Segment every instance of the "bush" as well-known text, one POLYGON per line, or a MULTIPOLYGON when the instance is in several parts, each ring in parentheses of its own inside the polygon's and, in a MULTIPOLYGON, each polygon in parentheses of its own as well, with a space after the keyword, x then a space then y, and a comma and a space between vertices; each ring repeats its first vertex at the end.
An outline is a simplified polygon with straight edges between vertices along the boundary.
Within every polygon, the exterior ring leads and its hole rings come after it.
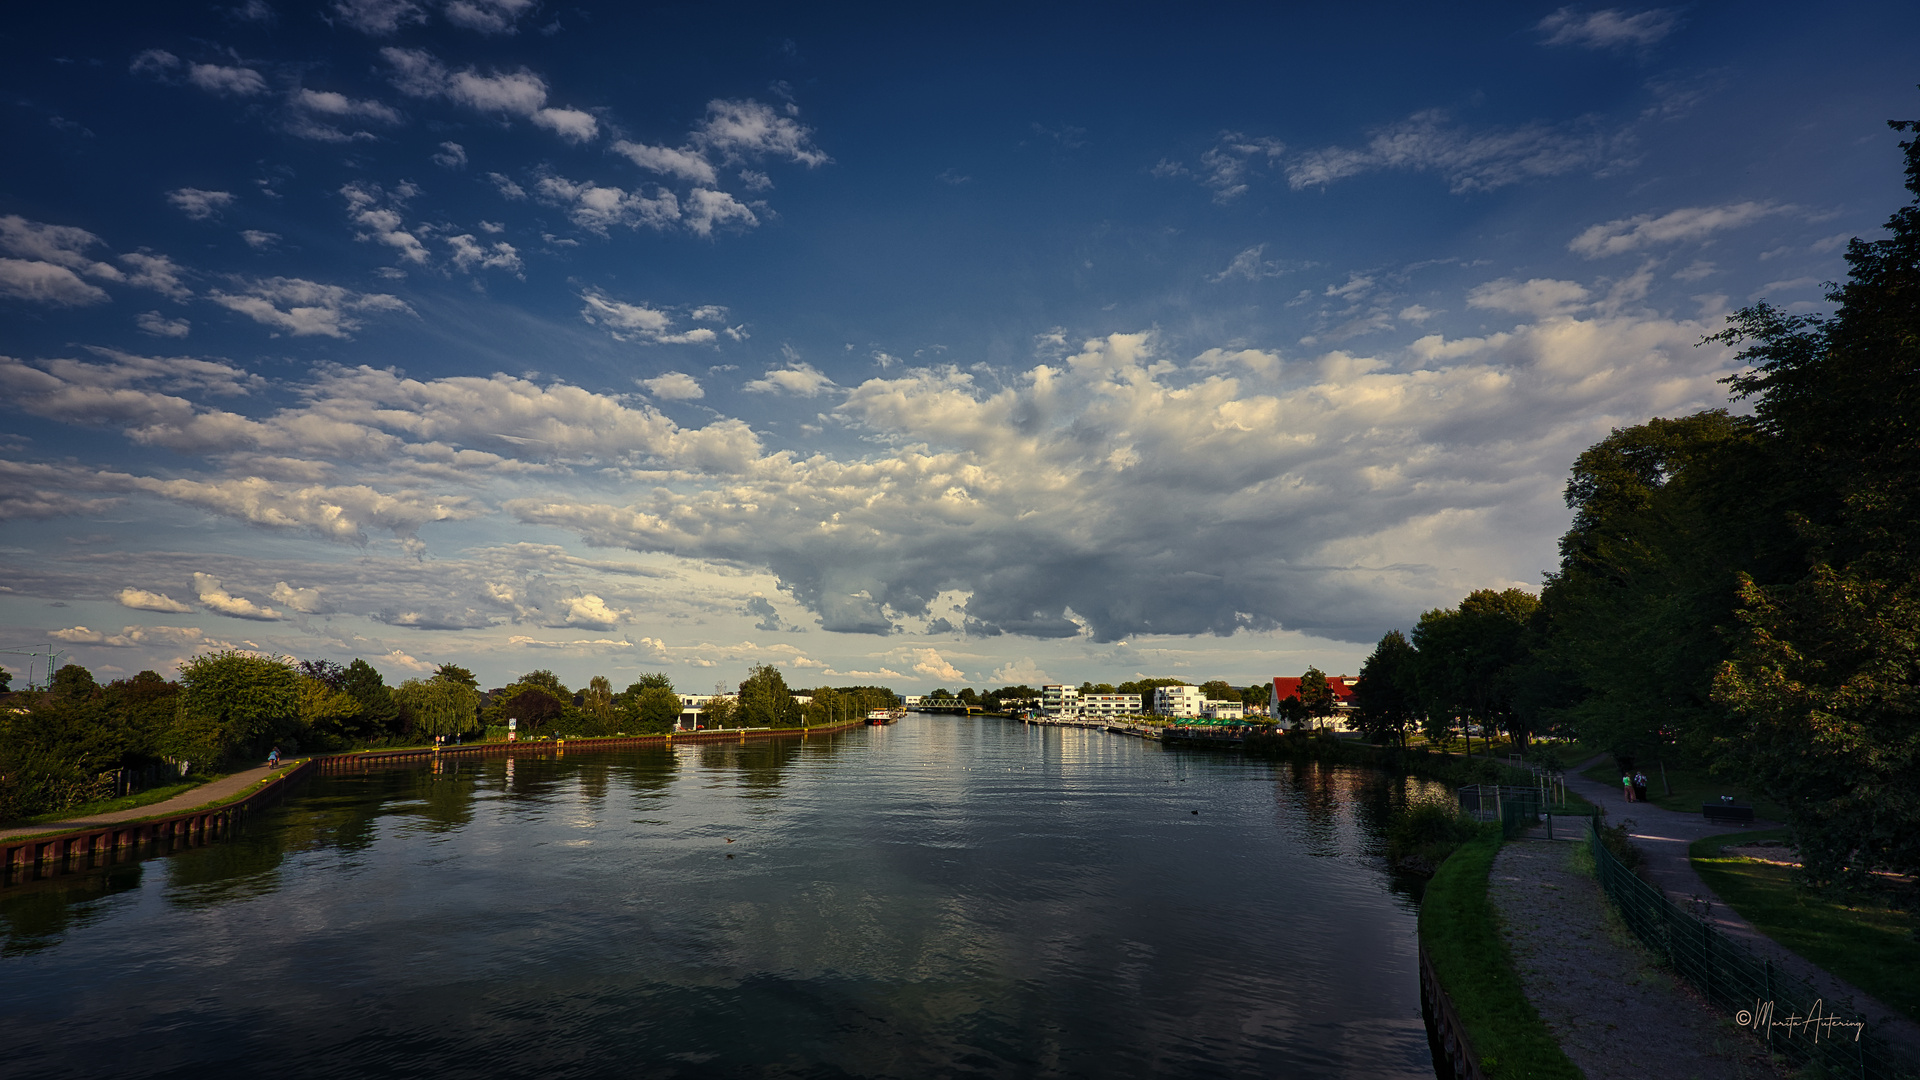
POLYGON ((1604 826, 1600 827, 1599 832, 1602 843, 1611 854, 1626 868, 1630 870, 1637 868, 1642 860, 1642 852, 1628 840, 1629 829, 1636 823, 1631 819, 1623 819, 1618 825, 1610 827, 1604 826))
POLYGON ((1481 834, 1485 827, 1452 804, 1428 801, 1413 803, 1399 810, 1388 824, 1387 853, 1390 864, 1400 871, 1431 876, 1448 857, 1463 844, 1481 834))

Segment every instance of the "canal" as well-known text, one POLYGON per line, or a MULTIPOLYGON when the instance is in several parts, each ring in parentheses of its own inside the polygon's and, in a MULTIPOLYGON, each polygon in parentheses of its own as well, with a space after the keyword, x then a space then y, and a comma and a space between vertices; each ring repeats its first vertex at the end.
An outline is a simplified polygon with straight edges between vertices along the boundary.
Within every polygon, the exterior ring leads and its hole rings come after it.
POLYGON ((912 717, 897 725, 779 742, 584 753, 317 777, 228 842, 0 891, 0 998, 8 1076, 202 1077, 214 1073, 292 1076, 1432 1077, 1418 997, 1414 901, 1381 858, 1383 814, 1421 784, 1359 770, 1250 761, 1228 753, 1171 750, 1140 739, 982 718, 912 717))

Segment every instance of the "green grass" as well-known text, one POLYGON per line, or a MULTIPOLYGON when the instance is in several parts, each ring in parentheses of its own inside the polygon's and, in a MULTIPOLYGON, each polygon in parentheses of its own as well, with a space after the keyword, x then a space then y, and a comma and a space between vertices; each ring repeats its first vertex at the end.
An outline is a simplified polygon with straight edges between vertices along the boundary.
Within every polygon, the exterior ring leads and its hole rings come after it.
POLYGON ((1920 940, 1915 940, 1915 917, 1889 907, 1883 896, 1858 895, 1836 900, 1794 888, 1791 868, 1725 855, 1721 849, 1768 839, 1791 840, 1787 829, 1713 836, 1694 842, 1689 849, 1693 867, 1719 897, 1764 934, 1814 964, 1847 981, 1915 1021, 1920 1021, 1920 986, 1913 977, 1920 969, 1920 940))
POLYGON ((1501 845, 1497 829, 1466 844, 1444 863, 1424 891, 1419 918, 1420 935, 1440 979, 1467 1030, 1467 1036, 1488 1075, 1503 1080, 1580 1080, 1582 1072, 1566 1057, 1523 992, 1487 892, 1490 869, 1501 845))
POLYGON ((200 777, 174 784, 149 789, 136 793, 111 799, 94 801, 57 811, 17 820, 0 827, 11 828, 55 822, 62 822, 78 818, 132 809, 160 803, 226 775, 200 777))
MULTIPOLYGON (((1775 803, 1744 785, 1713 777, 1704 770, 1680 768, 1669 764, 1666 769, 1666 784, 1671 786, 1672 794, 1666 795, 1659 766, 1644 764, 1637 767, 1649 777, 1648 792, 1652 804, 1674 811, 1699 814, 1704 803, 1717 802, 1722 795, 1732 796, 1739 804, 1753 807, 1757 816, 1774 821, 1785 821, 1785 811, 1775 803)), ((1614 802, 1620 802, 1621 775, 1611 756, 1581 774, 1587 779, 1606 784, 1614 794, 1614 802)))

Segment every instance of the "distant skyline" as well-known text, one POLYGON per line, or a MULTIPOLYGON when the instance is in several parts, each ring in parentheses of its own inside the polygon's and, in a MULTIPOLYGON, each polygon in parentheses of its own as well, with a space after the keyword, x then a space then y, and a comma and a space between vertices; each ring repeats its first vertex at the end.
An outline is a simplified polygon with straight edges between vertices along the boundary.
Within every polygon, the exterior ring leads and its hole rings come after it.
POLYGON ((794 686, 881 682, 902 691, 1159 676, 1248 684, 1317 667, 1352 674, 1380 634, 1479 588, 1538 587, 1569 517, 1560 495, 1573 457, 1615 427, 1726 404, 1727 350, 1697 343, 1753 300, 1818 311, 1850 236, 1872 237, 1903 197, 1891 118, 1920 117, 1920 11, 1906 3, 1639 6, 974 8, 953 12, 556 5, 527 0, 46 6, 16 15, 4 38, 7 148, 0 184, 0 645, 50 642, 107 678, 227 646, 373 663, 394 680, 455 661, 495 686, 539 666, 573 683, 663 671, 692 693, 772 662, 794 686))

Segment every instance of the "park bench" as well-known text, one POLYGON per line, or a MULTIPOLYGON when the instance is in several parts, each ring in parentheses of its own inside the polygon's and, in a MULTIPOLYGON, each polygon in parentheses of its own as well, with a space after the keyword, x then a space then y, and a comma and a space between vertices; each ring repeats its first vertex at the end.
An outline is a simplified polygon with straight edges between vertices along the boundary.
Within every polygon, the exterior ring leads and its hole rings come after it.
POLYGON ((1756 819, 1752 807, 1731 805, 1722 803, 1707 803, 1702 805, 1702 814, 1709 822, 1720 823, 1738 823, 1742 825, 1750 824, 1756 819))

